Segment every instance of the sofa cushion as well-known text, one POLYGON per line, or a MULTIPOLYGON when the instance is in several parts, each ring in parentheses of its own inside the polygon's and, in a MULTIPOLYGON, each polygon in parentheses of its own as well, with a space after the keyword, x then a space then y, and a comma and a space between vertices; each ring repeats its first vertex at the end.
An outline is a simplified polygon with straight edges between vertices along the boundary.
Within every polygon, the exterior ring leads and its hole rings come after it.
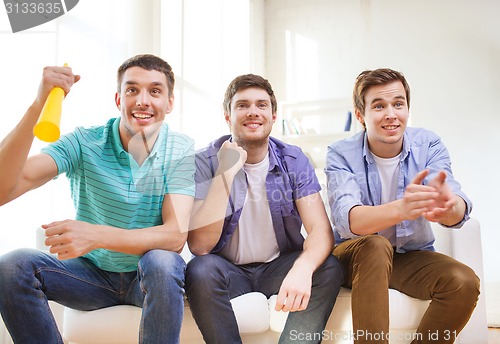
MULTIPOLYGON (((390 289, 389 294, 390 320, 390 327, 395 329, 404 330, 415 331, 423 315, 427 308, 429 301, 419 300, 408 296, 396 290, 390 289)), ((327 331, 342 332, 352 332, 352 326, 351 293, 350 289, 345 288, 341 288, 332 312, 326 327, 327 331)), ((282 332, 287 318, 287 313, 283 312, 278 312, 274 310, 277 296, 273 295, 269 300, 270 318, 270 329, 277 332, 282 332)))
MULTIPOLYGON (((138 307, 126 305, 121 305, 92 311, 78 311, 67 307, 64 311, 64 319, 63 338, 72 343, 114 344, 137 343, 142 309, 138 307), (91 327, 92 331, 88 331, 91 327)), ((269 314, 268 301, 264 294, 253 292, 235 298, 231 300, 241 335, 259 334, 269 330, 269 314)), ((184 309, 184 318, 181 331, 181 342, 199 342, 202 336, 193 318, 187 302, 184 309)))

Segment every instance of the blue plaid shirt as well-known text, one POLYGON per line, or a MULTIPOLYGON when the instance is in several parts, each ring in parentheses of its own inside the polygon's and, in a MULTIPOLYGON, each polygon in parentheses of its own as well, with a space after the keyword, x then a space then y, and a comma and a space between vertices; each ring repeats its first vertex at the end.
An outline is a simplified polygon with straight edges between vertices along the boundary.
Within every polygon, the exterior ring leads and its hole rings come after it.
MULTIPOLYGON (((368 147, 365 130, 350 138, 333 143, 328 148, 325 172, 327 177, 328 187, 328 198, 330 205, 336 243, 358 237, 350 231, 349 219, 349 212, 354 206, 361 205, 377 206, 381 204, 381 183, 378 170, 373 157, 368 147)), ((402 198, 406 187, 413 179, 418 172, 428 168, 430 173, 422 183, 427 184, 440 170, 444 170, 447 175, 446 181, 454 193, 463 198, 466 203, 466 210, 464 218, 453 228, 459 228, 467 221, 473 205, 461 190, 460 185, 453 177, 449 154, 446 148, 438 136, 432 132, 421 128, 406 128, 403 140, 403 149, 400 158, 397 195, 397 200, 402 198)), ((415 220, 406 220, 396 225, 396 252, 405 252, 415 250, 433 250, 434 236, 429 222, 422 217, 415 220)))

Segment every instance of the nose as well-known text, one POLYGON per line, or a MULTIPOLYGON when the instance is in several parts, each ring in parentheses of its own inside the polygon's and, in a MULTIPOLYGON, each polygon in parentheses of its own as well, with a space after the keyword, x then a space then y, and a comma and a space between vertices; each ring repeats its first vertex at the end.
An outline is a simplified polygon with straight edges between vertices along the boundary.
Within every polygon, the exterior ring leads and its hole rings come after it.
POLYGON ((386 112, 385 118, 388 119, 392 119, 396 118, 395 110, 394 110, 392 106, 388 106, 386 112))
POLYGON ((150 97, 148 92, 142 92, 138 94, 136 100, 136 105, 140 107, 148 107, 150 104, 150 97))
POLYGON ((251 117, 254 116, 258 116, 259 112, 257 111, 259 110, 257 106, 254 104, 253 104, 249 106, 247 116, 251 117))

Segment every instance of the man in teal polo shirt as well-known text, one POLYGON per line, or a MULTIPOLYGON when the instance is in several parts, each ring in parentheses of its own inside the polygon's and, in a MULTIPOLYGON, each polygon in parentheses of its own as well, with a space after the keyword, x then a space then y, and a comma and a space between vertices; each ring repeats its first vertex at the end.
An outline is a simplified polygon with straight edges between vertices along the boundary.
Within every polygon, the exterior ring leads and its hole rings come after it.
POLYGON ((173 107, 174 75, 168 63, 153 55, 139 55, 126 60, 118 70, 118 90, 114 98, 121 117, 110 119, 104 126, 76 129, 45 148, 41 154, 27 157, 34 138, 33 130, 49 92, 54 87, 61 87, 67 94, 74 83, 81 79, 68 67, 45 67, 37 97, 20 122, 0 144, 0 206, 64 173, 68 177, 76 210, 75 220, 56 221, 43 226, 51 254, 29 249, 19 249, 0 257, 0 313, 15 343, 64 343, 47 303, 51 300, 77 310, 93 310, 120 304, 136 305, 143 308, 139 339, 140 343, 178 343, 183 315, 184 261, 179 254, 185 243, 194 193, 194 169, 193 141, 186 136, 172 132, 164 120, 173 107))

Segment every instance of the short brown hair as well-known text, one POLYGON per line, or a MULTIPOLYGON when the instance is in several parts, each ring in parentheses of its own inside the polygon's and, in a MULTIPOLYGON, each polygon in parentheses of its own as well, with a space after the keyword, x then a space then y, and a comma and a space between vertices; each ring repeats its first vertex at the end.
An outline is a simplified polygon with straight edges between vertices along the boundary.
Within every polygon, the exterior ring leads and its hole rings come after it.
POLYGON ((235 78, 228 86, 226 90, 224 99, 223 106, 225 113, 230 114, 231 112, 231 102, 235 94, 239 91, 249 88, 254 87, 259 88, 265 90, 270 97, 272 109, 273 114, 277 112, 277 103, 275 95, 271 85, 268 80, 258 75, 252 74, 247 74, 245 75, 241 75, 235 78))
POLYGON ((123 62, 121 66, 118 68, 117 75, 117 92, 120 93, 121 89, 121 84, 124 72, 128 69, 132 67, 140 67, 149 71, 151 70, 155 70, 165 74, 167 81, 167 85, 169 94, 169 98, 173 96, 173 92, 175 81, 174 74, 170 65, 165 61, 159 57, 154 55, 148 54, 141 54, 132 57, 123 62))
POLYGON ((408 109, 410 105, 410 88, 403 74, 388 68, 380 68, 382 69, 370 70, 366 70, 360 73, 356 79, 356 80, 353 92, 353 101, 354 109, 358 110, 364 117, 366 104, 365 101, 365 96, 369 89, 374 86, 387 84, 396 81, 401 81, 405 90, 408 109))

